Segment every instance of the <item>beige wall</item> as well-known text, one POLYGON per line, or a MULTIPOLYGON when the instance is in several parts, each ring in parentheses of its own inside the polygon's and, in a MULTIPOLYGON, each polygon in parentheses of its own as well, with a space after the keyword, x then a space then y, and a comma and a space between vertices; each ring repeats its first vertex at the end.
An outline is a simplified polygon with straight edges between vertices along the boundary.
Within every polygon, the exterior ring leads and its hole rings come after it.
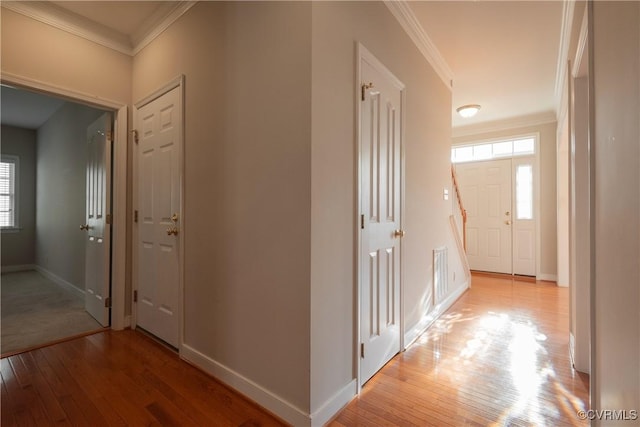
POLYGON ((196 5, 159 37, 136 56, 133 68, 133 98, 135 102, 180 74, 185 74, 185 192, 184 341, 189 348, 203 354, 210 363, 218 364, 248 379, 304 414, 309 408, 309 307, 311 188, 310 178, 311 112, 311 3, 237 3, 203 2, 196 5))
POLYGON ((557 211, 556 192, 556 122, 551 123, 499 131, 480 133, 473 135, 453 138, 453 144, 455 145, 500 138, 507 138, 517 135, 533 133, 539 133, 540 137, 539 171, 540 175, 540 237, 541 241, 539 267, 542 277, 548 279, 557 278, 557 232, 556 215, 557 211))
POLYGON ((19 157, 18 196, 18 221, 19 231, 2 231, 1 260, 2 266, 26 266, 35 264, 35 209, 36 169, 36 132, 32 130, 2 125, 0 138, 2 154, 13 155, 19 157))
MULTIPOLYGON (((593 263, 595 268, 595 283, 593 301, 594 328, 592 332, 593 357, 592 364, 592 408, 597 409, 640 409, 640 274, 640 190, 640 52, 640 2, 593 2, 593 49, 590 53, 593 67, 590 71, 593 87, 592 131, 595 154, 595 226, 593 263)), ((620 425, 613 422, 603 422, 599 425, 620 425)))
POLYGON ((3 74, 7 73, 54 86, 125 104, 129 104, 131 91, 131 57, 73 35, 3 8, 1 14, 1 68, 3 74))
POLYGON ((452 292, 462 286, 464 277, 449 224, 452 202, 443 200, 443 188, 451 188, 450 171, 450 122, 451 96, 450 92, 383 4, 370 2, 318 2, 313 4, 313 67, 312 196, 311 331, 311 413, 317 411, 356 376, 355 361, 358 356, 354 343, 357 333, 354 322, 357 311, 354 279, 356 266, 355 219, 357 213, 356 148, 355 141, 356 43, 360 42, 383 63, 406 85, 405 132, 406 189, 403 258, 404 266, 403 291, 405 334, 409 334, 432 309, 432 250, 443 245, 449 248, 451 279, 456 272, 456 282, 451 284, 452 292))
POLYGON ((86 233, 79 230, 79 225, 86 223, 86 135, 88 126, 101 115, 103 111, 72 103, 65 103, 37 132, 37 180, 36 203, 36 262, 37 266, 82 290, 85 288, 85 243, 86 233))

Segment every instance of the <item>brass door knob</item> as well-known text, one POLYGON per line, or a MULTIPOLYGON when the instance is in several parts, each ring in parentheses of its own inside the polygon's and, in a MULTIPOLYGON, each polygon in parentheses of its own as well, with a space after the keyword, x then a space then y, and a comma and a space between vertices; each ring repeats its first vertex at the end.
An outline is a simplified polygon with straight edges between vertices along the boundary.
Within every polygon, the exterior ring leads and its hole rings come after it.
POLYGON ((80 225, 80 227, 79 227, 81 231, 88 231, 90 227, 89 226, 88 224, 83 224, 85 225, 80 225))
POLYGON ((505 221, 506 226, 507 225, 511 225, 511 221, 510 220, 506 220, 508 221, 505 221))
POLYGON ((167 235, 171 236, 172 235, 176 235, 178 234, 178 230, 177 227, 171 227, 167 229, 167 235))
POLYGON ((395 230, 393 234, 394 237, 404 237, 406 233, 404 230, 395 230))

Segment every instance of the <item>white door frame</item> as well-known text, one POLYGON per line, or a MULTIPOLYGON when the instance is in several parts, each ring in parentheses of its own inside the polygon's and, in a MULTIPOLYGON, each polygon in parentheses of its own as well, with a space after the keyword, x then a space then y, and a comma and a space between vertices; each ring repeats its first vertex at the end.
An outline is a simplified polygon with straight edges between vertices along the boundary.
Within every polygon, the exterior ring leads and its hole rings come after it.
POLYGON ((127 205, 127 105, 114 101, 36 80, 9 73, 3 71, 0 80, 4 84, 33 91, 102 109, 111 110, 114 114, 114 123, 112 191, 112 205, 111 210, 112 216, 111 265, 111 329, 120 330, 129 326, 130 318, 125 314, 126 292, 127 232, 126 233, 127 217, 126 213, 127 205))
MULTIPOLYGON (((361 290, 362 264, 361 260, 362 238, 360 211, 360 206, 362 195, 362 177, 360 161, 361 151, 360 143, 361 135, 360 129, 361 117, 361 59, 367 59, 369 63, 378 64, 379 60, 360 43, 356 42, 356 56, 355 89, 354 98, 356 106, 356 135, 355 139, 356 151, 355 163, 357 186, 356 203, 354 216, 356 273, 355 283, 357 297, 355 303, 355 326, 356 330, 354 346, 355 371, 357 382, 357 393, 360 394, 363 384, 361 377, 361 359, 360 355, 361 331, 361 290)), ((406 97, 402 95, 401 100, 402 107, 400 153, 400 229, 404 229, 405 219, 405 149, 404 145, 406 121, 406 97)), ((400 253, 399 314, 399 326, 400 330, 399 337, 401 351, 405 350, 404 335, 404 294, 403 290, 404 268, 404 239, 399 239, 400 253)), ((382 67, 379 71, 386 75, 386 67, 381 63, 382 67)), ((388 75, 391 79, 396 80, 396 76, 388 75)))
MULTIPOLYGON (((134 104, 133 115, 133 129, 137 126, 138 112, 140 108, 174 89, 179 88, 179 96, 180 104, 178 110, 180 117, 181 128, 178 133, 181 139, 178 150, 178 162, 181 170, 179 187, 181 196, 179 206, 180 232, 177 236, 179 243, 180 250, 178 258, 179 278, 179 301, 180 313, 178 317, 179 321, 179 338, 178 351, 182 352, 184 331, 183 327, 184 321, 184 240, 186 225, 184 210, 184 176, 185 172, 184 155, 184 128, 184 95, 185 75, 179 75, 164 85, 134 104)), ((137 313, 133 296, 138 288, 138 252, 135 246, 139 236, 139 231, 135 221, 132 226, 133 234, 132 239, 133 243, 132 254, 132 280, 131 299, 132 303, 131 324, 133 330, 137 324, 137 313)), ((133 211, 137 209, 139 196, 138 191, 138 155, 137 144, 134 140, 133 153, 132 181, 133 191, 133 211)))
MULTIPOLYGON (((528 132, 530 133, 509 134, 505 134, 505 136, 487 139, 474 140, 452 145, 452 148, 466 146, 527 138, 535 137, 535 151, 533 155, 501 157, 486 160, 487 161, 502 159, 525 158, 533 158, 534 184, 534 210, 536 233, 535 232, 536 256, 536 280, 555 280, 555 277, 550 276, 541 272, 541 228, 540 224, 541 220, 541 210, 540 159, 541 141, 539 132, 528 132)), ((516 202, 514 188, 515 182, 512 182, 512 214, 516 202)), ((466 162, 463 164, 472 163, 480 163, 485 161, 479 159, 478 161, 466 162)), ((513 257, 513 234, 512 232, 512 259, 513 257)), ((513 161, 512 163, 512 181, 513 181, 513 161)))

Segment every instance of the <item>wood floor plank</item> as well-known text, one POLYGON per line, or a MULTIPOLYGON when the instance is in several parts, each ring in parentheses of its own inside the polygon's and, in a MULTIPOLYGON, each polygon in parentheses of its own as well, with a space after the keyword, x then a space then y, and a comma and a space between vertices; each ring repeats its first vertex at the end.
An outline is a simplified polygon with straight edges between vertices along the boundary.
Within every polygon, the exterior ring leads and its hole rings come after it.
MULTIPOLYGON (((546 283, 520 282, 502 278, 474 277, 472 288, 404 353, 398 355, 365 385, 362 392, 330 422, 329 426, 479 426, 494 425, 527 426, 535 425, 586 426, 576 415, 577 410, 588 409, 588 376, 574 371, 570 363, 568 343, 568 291, 546 283)), ((239 394, 180 359, 176 353, 140 333, 128 330, 105 332, 57 344, 53 346, 2 359, 0 365, 2 425, 128 425, 279 426, 285 424, 239 394)))
POLYGON ((578 419, 576 412, 589 407, 588 375, 577 373, 571 365, 568 346, 569 328, 568 290, 545 282, 525 282, 511 279, 474 276, 471 288, 407 351, 398 355, 363 387, 363 393, 338 414, 330 425, 365 425, 374 417, 375 422, 390 421, 398 426, 407 423, 421 425, 495 425, 526 426, 534 425, 583 426, 588 424, 578 419))

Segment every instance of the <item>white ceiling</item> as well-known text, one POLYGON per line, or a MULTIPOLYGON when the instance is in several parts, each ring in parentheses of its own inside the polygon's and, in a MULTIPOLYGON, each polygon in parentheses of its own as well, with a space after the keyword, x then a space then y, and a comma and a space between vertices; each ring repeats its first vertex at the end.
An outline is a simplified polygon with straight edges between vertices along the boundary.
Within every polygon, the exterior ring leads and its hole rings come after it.
POLYGON ((0 97, 1 103, 0 110, 1 124, 6 125, 29 129, 37 129, 48 120, 50 116, 58 110, 66 101, 63 100, 3 85, 0 88, 0 97))
POLYGON ((559 51, 563 6, 562 1, 410 1, 409 5, 422 26, 453 72, 453 127, 462 126, 554 111, 556 106, 555 91, 556 72, 559 51), (483 107, 474 118, 464 119, 455 114, 455 108, 467 104, 479 104, 483 107))
MULTIPOLYGON (((453 98, 452 123, 454 127, 475 126, 518 117, 538 115, 552 116, 557 104, 555 89, 563 13, 563 1, 520 1, 450 0, 446 1, 407 1, 407 8, 415 17, 428 37, 434 44, 453 74, 453 98), (462 119, 455 112, 456 107, 469 103, 479 104, 483 107, 475 118, 462 119)), ((82 23, 88 29, 94 28, 101 29, 100 35, 111 34, 114 39, 129 40, 132 45, 154 31, 152 27, 167 19, 179 5, 186 5, 193 2, 159 1, 122 1, 73 1, 29 2, 18 4, 20 6, 40 4, 42 10, 64 12, 56 14, 57 19, 72 19, 76 27, 82 23)), ((17 2, 2 2, 9 5, 17 2)))

